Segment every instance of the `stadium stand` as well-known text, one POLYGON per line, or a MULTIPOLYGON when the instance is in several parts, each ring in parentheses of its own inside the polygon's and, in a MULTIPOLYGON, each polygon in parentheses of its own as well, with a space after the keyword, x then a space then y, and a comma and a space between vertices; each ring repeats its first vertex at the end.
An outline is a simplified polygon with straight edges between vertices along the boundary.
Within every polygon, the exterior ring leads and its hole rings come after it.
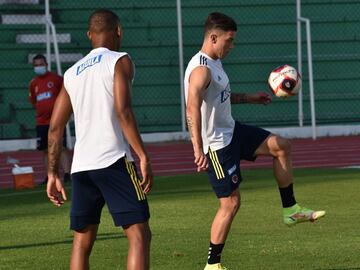
MULTIPOLYGON (((176 1, 122 1, 104 0, 99 5, 96 1, 80 0, 76 1, 52 0, 50 5, 52 18, 57 30, 63 71, 91 49, 85 34, 87 19, 92 10, 100 7, 112 9, 119 14, 124 30, 123 50, 129 52, 136 65, 136 77, 133 89, 133 101, 141 132, 177 131, 181 130, 181 119, 176 8, 176 1)), ((182 0, 184 50, 184 62, 187 63, 192 55, 198 50, 202 40, 202 25, 207 13, 216 10, 229 14, 237 19, 239 26, 238 36, 235 49, 223 63, 232 83, 232 91, 255 91, 267 89, 266 81, 269 73, 274 67, 285 63, 296 66, 296 43, 295 2, 286 0, 248 0, 239 2, 234 0, 224 1, 213 0, 199 1, 182 0)), ((330 2, 326 1, 306 2, 303 6, 303 13, 311 19, 312 24, 317 120, 319 124, 356 122, 360 117, 358 106, 360 94, 353 89, 360 87, 359 59, 360 61, 360 19, 358 15, 360 4, 352 0, 345 1, 335 0, 330 2)), ((2 60, 0 64, 0 139, 34 137, 34 113, 27 101, 27 85, 33 75, 29 62, 34 54, 46 51, 44 40, 45 26, 42 24, 44 9, 43 1, 1 0, 0 5, 1 16, 0 33, 0 52, 2 60)), ((276 126, 297 125, 297 97, 286 100, 274 99, 272 106, 234 106, 233 111, 236 118, 254 124, 264 126, 276 126)), ((309 99, 307 81, 306 57, 304 54, 304 102, 305 124, 309 124, 310 120, 309 99)))

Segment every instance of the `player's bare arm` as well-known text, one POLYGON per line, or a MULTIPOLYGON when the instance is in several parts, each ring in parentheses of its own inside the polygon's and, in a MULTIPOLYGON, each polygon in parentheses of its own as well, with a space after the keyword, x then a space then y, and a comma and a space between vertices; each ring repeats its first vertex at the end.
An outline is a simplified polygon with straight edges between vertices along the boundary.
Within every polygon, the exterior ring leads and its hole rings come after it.
POLYGON ((191 139, 193 145, 195 161, 194 161, 197 166, 197 170, 200 171, 206 170, 208 168, 208 164, 206 156, 203 152, 202 146, 201 127, 201 106, 203 101, 203 97, 208 86, 211 80, 211 75, 210 71, 207 67, 199 66, 193 70, 189 78, 189 85, 187 107, 186 109, 187 123, 191 139))
POLYGON ((131 101, 131 84, 134 74, 132 61, 127 55, 118 60, 115 67, 114 84, 114 102, 117 115, 125 137, 133 149, 140 159, 140 168, 143 179, 142 185, 145 193, 150 191, 153 181, 153 175, 150 160, 140 135, 132 108, 131 101))
POLYGON ((248 103, 248 98, 246 93, 231 93, 230 99, 232 104, 235 104, 248 103))
POLYGON ((264 92, 260 92, 256 93, 231 93, 231 103, 234 104, 250 103, 253 104, 261 104, 266 105, 270 103, 271 103, 272 100, 270 95, 268 93, 264 92))
POLYGON ((57 206, 61 206, 67 198, 65 190, 62 181, 59 177, 59 170, 60 158, 62 150, 62 143, 63 133, 66 125, 72 113, 72 107, 69 95, 63 86, 56 100, 53 111, 50 124, 48 136, 48 174, 47 195, 50 200, 53 204, 57 206))

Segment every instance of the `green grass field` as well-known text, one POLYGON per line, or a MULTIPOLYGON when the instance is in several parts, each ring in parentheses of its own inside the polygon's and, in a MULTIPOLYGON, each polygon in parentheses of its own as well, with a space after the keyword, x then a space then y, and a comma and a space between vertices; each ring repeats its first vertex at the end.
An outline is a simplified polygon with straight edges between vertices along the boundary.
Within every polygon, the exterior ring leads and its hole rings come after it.
MULTIPOLYGON (((247 170, 242 173, 245 179, 241 185, 242 195, 242 205, 232 227, 222 258, 223 263, 231 270, 304 269, 343 269, 360 269, 360 228, 359 224, 360 190, 360 170, 318 169, 295 170, 296 183, 295 188, 297 201, 305 206, 327 210, 327 216, 318 222, 302 224, 289 228, 282 224, 280 199, 271 170, 247 170)), ((210 224, 218 206, 218 202, 210 187, 204 174, 157 178, 149 199, 151 211, 151 224, 153 235, 151 255, 151 270, 164 270, 203 269, 207 255, 210 224)), ((68 228, 69 202, 59 209, 54 207, 48 202, 43 187, 30 191, 0 190, 0 269, 67 269, 71 247, 72 235, 68 228)), ((127 242, 120 228, 114 228, 110 215, 105 208, 91 259, 92 269, 125 269, 127 242)))

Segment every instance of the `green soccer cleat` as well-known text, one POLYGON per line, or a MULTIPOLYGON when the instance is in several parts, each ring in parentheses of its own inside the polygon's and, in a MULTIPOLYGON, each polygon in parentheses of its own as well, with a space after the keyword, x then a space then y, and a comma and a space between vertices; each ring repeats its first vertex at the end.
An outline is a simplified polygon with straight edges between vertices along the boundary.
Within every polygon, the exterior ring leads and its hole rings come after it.
POLYGON ((313 222, 324 216, 325 216, 326 212, 324 211, 316 211, 302 207, 297 204, 296 203, 293 207, 283 208, 283 211, 284 223, 289 226, 295 225, 295 224, 308 221, 313 222))
POLYGON ((204 269, 205 270, 227 270, 229 269, 223 266, 219 263, 216 264, 207 264, 204 269))

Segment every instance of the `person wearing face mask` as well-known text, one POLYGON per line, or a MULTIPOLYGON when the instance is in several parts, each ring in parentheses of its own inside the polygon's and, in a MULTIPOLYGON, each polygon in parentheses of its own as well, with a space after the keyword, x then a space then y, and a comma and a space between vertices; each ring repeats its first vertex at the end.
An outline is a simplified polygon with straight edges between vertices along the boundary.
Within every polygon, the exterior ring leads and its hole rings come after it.
MULTIPOLYGON (((44 55, 38 54, 33 59, 32 65, 36 76, 30 81, 29 88, 29 99, 36 111, 36 123, 37 145, 37 149, 44 152, 44 161, 46 169, 48 164, 47 159, 48 133, 51 116, 56 99, 62 86, 63 78, 56 74, 47 70, 47 62, 44 55)), ((64 174, 64 182, 70 181, 70 160, 68 152, 66 148, 65 133, 64 135, 63 144, 64 146, 61 155, 61 161, 64 174)), ((47 176, 43 182, 47 183, 47 176)))

